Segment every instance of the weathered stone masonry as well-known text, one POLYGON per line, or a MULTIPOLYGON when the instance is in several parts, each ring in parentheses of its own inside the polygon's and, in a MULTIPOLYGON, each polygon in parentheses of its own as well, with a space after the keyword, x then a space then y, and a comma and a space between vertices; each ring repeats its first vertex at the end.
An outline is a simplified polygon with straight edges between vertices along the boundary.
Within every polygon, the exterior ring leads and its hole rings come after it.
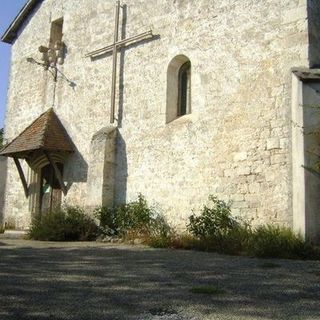
MULTIPOLYGON (((102 204, 104 196, 111 187, 102 184, 108 175, 114 177, 114 202, 133 200, 140 191, 152 203, 157 203, 175 225, 183 226, 192 209, 196 209, 205 202, 209 194, 232 200, 234 214, 251 219, 253 224, 274 223, 293 226, 293 202, 291 119, 292 76, 291 68, 316 66, 319 62, 319 27, 313 18, 320 8, 316 1, 298 0, 243 0, 196 1, 173 0, 156 1, 126 0, 125 18, 120 34, 127 37, 151 28, 157 38, 124 48, 120 51, 116 116, 118 124, 114 150, 112 142, 100 140, 110 134, 109 123, 112 56, 106 54, 92 60, 83 56, 90 51, 103 47, 113 41, 114 2, 99 0, 45 0, 28 19, 12 46, 12 61, 5 132, 6 139, 10 140, 53 104, 53 80, 48 72, 25 61, 29 57, 39 58, 38 46, 48 43, 51 22, 63 17, 63 41, 67 48, 64 63, 60 68, 64 75, 73 82, 73 87, 60 76, 57 84, 54 109, 68 132, 78 151, 67 160, 64 178, 70 185, 65 201, 71 204, 95 206, 102 204), (166 124, 167 82, 167 68, 173 57, 184 54, 191 61, 191 113, 166 124), (108 167, 96 160, 104 161, 109 146, 114 152, 108 167)), ((5 213, 6 221, 13 220, 18 228, 27 228, 30 219, 29 200, 25 198, 16 170, 10 159, 8 166, 5 213)))

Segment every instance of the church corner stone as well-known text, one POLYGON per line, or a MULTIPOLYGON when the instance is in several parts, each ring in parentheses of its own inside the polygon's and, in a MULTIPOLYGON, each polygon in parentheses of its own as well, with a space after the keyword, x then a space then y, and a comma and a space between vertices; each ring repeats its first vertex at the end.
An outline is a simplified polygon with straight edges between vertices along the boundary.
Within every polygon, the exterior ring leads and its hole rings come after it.
MULTIPOLYGON (((126 1, 125 20, 120 7, 119 34, 128 38, 152 27, 153 37, 121 47, 118 51, 114 125, 110 125, 110 100, 112 96, 112 52, 87 58, 89 52, 112 44, 114 37, 114 1, 45 0, 41 3, 22 27, 12 46, 12 60, 6 119, 6 139, 11 140, 52 105, 75 146, 77 152, 66 160, 65 181, 68 185, 68 193, 62 200, 69 203, 85 206, 91 210, 97 206, 121 203, 135 199, 140 192, 151 203, 157 203, 173 224, 179 228, 184 226, 192 210, 201 207, 210 193, 233 201, 233 208, 238 215, 249 219, 255 225, 267 223, 281 224, 305 231, 313 225, 312 238, 320 240, 319 212, 307 214, 305 200, 316 191, 306 188, 300 206, 304 213, 296 213, 294 207, 299 196, 296 185, 306 184, 301 166, 306 151, 303 146, 307 143, 292 126, 293 115, 304 121, 311 116, 300 114, 298 93, 307 94, 317 87, 304 88, 304 81, 297 78, 294 86, 292 68, 301 67, 308 69, 319 64, 320 26, 316 18, 320 10, 319 2, 310 0, 220 1, 198 0, 126 1), (37 47, 49 44, 51 22, 63 20, 63 43, 65 47, 65 55, 55 83, 48 71, 37 65, 28 62, 26 58, 42 59, 37 47), (176 60, 178 66, 181 61, 190 61, 191 69, 188 96, 190 103, 189 113, 180 117, 168 105, 175 105, 181 97, 176 87, 176 92, 170 91, 169 81, 179 74, 179 68, 170 68, 170 63, 176 60)), ((25 198, 14 163, 8 159, 4 211, 4 221, 14 221, 17 228, 28 228, 30 220, 30 199, 25 198)), ((29 179, 33 173, 26 163, 22 163, 29 179)))

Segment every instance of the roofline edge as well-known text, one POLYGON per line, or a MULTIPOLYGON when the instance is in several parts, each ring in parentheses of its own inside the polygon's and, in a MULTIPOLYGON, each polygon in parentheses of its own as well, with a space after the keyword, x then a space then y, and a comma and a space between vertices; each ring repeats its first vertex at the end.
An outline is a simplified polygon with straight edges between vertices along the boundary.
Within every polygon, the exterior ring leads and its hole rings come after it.
POLYGON ((1 37, 1 41, 10 44, 14 43, 13 42, 16 38, 19 30, 26 19, 36 6, 44 0, 28 0, 28 1, 22 8, 14 19, 1 37))

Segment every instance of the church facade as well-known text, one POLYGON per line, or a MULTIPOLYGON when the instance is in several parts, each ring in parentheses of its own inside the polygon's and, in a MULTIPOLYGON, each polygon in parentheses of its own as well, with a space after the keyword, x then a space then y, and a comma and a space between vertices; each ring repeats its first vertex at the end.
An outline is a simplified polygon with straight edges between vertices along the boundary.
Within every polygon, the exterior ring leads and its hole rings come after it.
POLYGON ((314 133, 320 122, 315 106, 320 102, 320 47, 319 2, 310 0, 214 0, 165 0, 161 1, 129 0, 122 4, 103 0, 29 0, 1 39, 13 46, 5 128, 5 138, 8 144, 0 153, 8 158, 4 210, 4 223, 17 229, 27 229, 33 216, 65 203, 91 208, 101 205, 111 205, 136 199, 138 192, 162 210, 172 224, 182 228, 192 210, 196 210, 205 203, 210 193, 232 202, 233 214, 251 221, 253 225, 269 223, 285 225, 316 241, 320 241, 319 180, 316 169, 318 136, 314 133))

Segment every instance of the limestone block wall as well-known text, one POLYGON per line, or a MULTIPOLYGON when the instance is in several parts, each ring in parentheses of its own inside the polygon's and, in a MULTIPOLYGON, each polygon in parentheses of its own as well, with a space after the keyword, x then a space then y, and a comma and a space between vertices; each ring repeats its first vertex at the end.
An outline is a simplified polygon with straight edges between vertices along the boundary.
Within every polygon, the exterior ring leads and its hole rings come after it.
POLYGON ((5 196, 4 198, 5 192, 6 178, 7 162, 6 158, 2 157, 0 157, 0 227, 3 225, 4 221, 4 202, 5 196))
MULTIPOLYGON (((245 0, 241 1, 179 0, 148 1, 144 0, 127 0, 121 19, 121 37, 128 37, 152 29, 156 38, 125 47, 119 51, 116 114, 118 130, 115 176, 115 202, 133 200, 140 191, 152 203, 156 203, 174 224, 183 226, 192 209, 196 209, 205 202, 209 193, 233 201, 234 214, 251 219, 254 224, 273 222, 292 226, 291 131, 291 67, 309 66, 309 45, 307 0, 245 0), (166 124, 167 69, 171 60, 182 53, 191 61, 191 113, 166 124)), ((90 202, 87 182, 91 156, 91 139, 98 131, 109 124, 112 59, 109 53, 93 59, 83 57, 86 53, 110 44, 113 40, 114 16, 114 0, 45 0, 26 24, 12 47, 12 62, 5 133, 7 139, 12 139, 43 112, 53 105, 78 150, 66 163, 65 180, 71 185, 65 200, 72 204, 85 205, 90 202), (46 71, 25 61, 27 57, 41 58, 37 47, 49 44, 50 22, 63 17, 63 40, 66 46, 66 55, 60 71, 71 81, 72 85, 60 74, 54 96, 52 76, 46 71)), ((24 198, 16 170, 9 160, 8 183, 6 198, 6 218, 14 217, 19 227, 27 227, 28 201, 24 198)))

